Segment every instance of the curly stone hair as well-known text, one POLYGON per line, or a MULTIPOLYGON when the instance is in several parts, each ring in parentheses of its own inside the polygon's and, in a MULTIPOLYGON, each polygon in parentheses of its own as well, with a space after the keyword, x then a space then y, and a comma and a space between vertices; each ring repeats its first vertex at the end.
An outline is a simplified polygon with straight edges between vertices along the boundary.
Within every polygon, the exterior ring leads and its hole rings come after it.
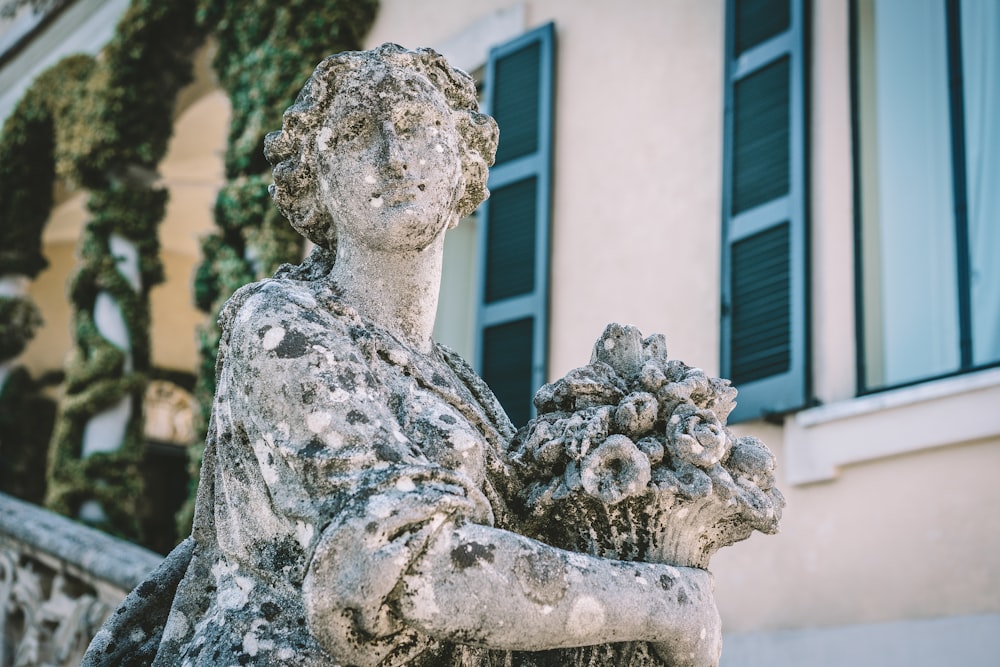
POLYGON ((453 116, 458 133, 464 188, 455 206, 458 217, 469 215, 489 195, 486 185, 489 166, 493 165, 498 139, 498 127, 490 116, 479 113, 475 83, 469 75, 450 66, 441 55, 430 49, 408 50, 396 44, 387 43, 373 50, 344 52, 327 57, 318 66, 299 94, 296 101, 284 114, 281 130, 266 135, 264 153, 271 165, 274 182, 269 189, 275 204, 298 232, 322 248, 332 250, 336 245, 336 226, 326 206, 320 201, 316 133, 325 123, 330 106, 344 79, 375 64, 412 69, 425 76, 433 87, 442 93, 453 116))

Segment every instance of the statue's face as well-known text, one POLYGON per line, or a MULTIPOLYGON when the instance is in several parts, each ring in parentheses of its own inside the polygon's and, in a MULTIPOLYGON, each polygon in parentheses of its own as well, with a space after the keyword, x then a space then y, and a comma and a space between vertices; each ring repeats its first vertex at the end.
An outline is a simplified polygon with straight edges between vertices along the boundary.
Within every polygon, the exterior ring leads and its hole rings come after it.
POLYGON ((454 207, 463 187, 458 134, 443 96, 425 77, 416 72, 382 67, 352 74, 350 79, 341 83, 326 123, 316 137, 319 158, 320 188, 337 226, 338 239, 352 238, 377 249, 423 249, 445 230, 455 217, 454 207))

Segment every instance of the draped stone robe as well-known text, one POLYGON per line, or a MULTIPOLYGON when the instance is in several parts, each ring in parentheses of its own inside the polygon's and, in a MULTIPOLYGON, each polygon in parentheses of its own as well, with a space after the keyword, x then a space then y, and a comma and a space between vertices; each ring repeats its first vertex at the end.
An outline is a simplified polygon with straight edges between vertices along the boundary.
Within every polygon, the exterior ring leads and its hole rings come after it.
POLYGON ((404 625, 393 610, 393 592, 406 572, 444 522, 508 523, 504 486, 510 480, 500 454, 514 431, 492 393, 459 357, 440 345, 423 355, 338 301, 334 290, 324 282, 273 279, 247 286, 235 294, 220 317, 223 332, 217 369, 217 388, 195 516, 193 557, 174 599, 154 665, 212 665, 245 664, 290 665, 467 664, 476 651, 439 642, 404 625), (321 613, 334 624, 312 622, 321 613))
POLYGON ((423 354, 338 301, 335 288, 323 281, 276 278, 246 286, 233 295, 220 316, 222 335, 216 371, 217 387, 203 464, 192 537, 181 544, 147 580, 134 590, 93 640, 81 667, 266 665, 327 666, 539 667, 617 665, 637 667, 661 664, 642 641, 538 652, 501 651, 439 641, 406 625, 396 613, 394 596, 404 576, 443 524, 470 522, 518 531, 505 499, 517 496, 503 454, 515 431, 492 392, 459 356, 439 344, 423 354))

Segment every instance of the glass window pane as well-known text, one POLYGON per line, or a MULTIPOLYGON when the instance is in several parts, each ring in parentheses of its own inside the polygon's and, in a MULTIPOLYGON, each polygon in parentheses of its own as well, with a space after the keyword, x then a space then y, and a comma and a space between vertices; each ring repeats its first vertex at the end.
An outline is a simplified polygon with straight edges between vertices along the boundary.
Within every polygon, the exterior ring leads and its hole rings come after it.
POLYGON ((945 9, 944 0, 868 0, 859 2, 859 99, 863 285, 866 371, 865 384, 870 388, 898 384, 955 371, 959 366, 957 279, 945 9))
POLYGON ((995 0, 962 0, 960 7, 962 45, 967 206, 970 256, 970 288, 971 294, 973 363, 978 366, 1000 361, 1000 4, 995 0))

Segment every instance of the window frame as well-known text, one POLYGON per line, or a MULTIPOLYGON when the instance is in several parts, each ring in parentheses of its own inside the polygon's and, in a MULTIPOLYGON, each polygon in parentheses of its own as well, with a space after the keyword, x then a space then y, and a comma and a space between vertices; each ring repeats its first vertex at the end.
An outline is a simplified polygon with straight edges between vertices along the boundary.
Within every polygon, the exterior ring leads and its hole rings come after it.
POLYGON ((733 281, 732 262, 733 248, 738 242, 787 222, 789 226, 789 366, 785 371, 738 384, 740 395, 737 407, 730 418, 731 423, 756 419, 779 420, 781 416, 812 404, 811 314, 810 310, 811 272, 810 246, 809 57, 810 3, 806 0, 789 0, 789 26, 783 31, 736 54, 737 0, 726 0, 725 47, 721 270, 720 367, 722 376, 731 377, 733 366, 733 281), (735 89, 739 82, 782 60, 789 58, 789 191, 785 194, 736 214, 732 210, 736 176, 734 170, 735 89))
POLYGON ((972 317, 967 201, 964 113, 964 93, 960 12, 960 0, 945 0, 949 109, 952 185, 954 194, 953 217, 956 250, 957 294, 957 322, 959 330, 959 367, 955 370, 900 382, 869 386, 866 380, 868 368, 864 292, 863 204, 861 162, 861 91, 859 71, 861 49, 858 26, 860 18, 859 0, 849 0, 848 11, 851 147, 853 221, 855 345, 855 394, 860 397, 900 389, 993 368, 1000 367, 1000 359, 990 363, 977 365, 973 362, 972 317))
POLYGON ((492 47, 485 67, 482 109, 491 114, 494 107, 495 69, 499 60, 535 44, 539 44, 537 147, 533 152, 515 157, 491 167, 487 186, 492 191, 532 178, 536 179, 534 254, 534 282, 532 291, 488 302, 486 296, 486 281, 489 257, 489 228, 491 217, 491 199, 487 199, 478 210, 479 229, 478 272, 476 279, 476 306, 472 364, 477 373, 484 377, 484 340, 488 329, 530 318, 532 322, 530 393, 526 398, 529 409, 529 419, 536 414, 532 399, 537 390, 547 380, 550 285, 552 202, 552 166, 554 151, 555 64, 556 34, 554 22, 550 22, 525 32, 513 39, 492 47))

